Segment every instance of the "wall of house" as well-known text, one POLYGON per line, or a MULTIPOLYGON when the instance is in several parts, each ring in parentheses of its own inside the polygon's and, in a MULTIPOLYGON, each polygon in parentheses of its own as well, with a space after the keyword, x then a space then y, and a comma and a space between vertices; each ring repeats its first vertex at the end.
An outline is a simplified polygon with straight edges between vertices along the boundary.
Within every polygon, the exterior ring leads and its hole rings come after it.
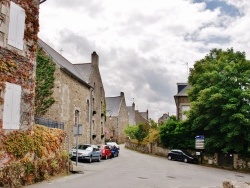
POLYGON ((92 96, 94 100, 94 103, 92 99, 92 111, 96 111, 92 114, 92 129, 91 131, 93 136, 91 140, 92 144, 103 144, 104 142, 104 137, 100 136, 104 133, 105 127, 105 109, 106 111, 105 102, 105 93, 101 77, 99 70, 99 57, 94 51, 92 54, 92 72, 90 78, 90 85, 95 88, 94 89, 92 93, 92 96))
POLYGON ((75 110, 79 110, 79 122, 83 127, 82 135, 78 136, 79 143, 89 143, 90 141, 89 115, 87 100, 90 99, 90 92, 88 88, 68 74, 66 73, 57 66, 56 65, 55 76, 55 84, 53 94, 54 100, 55 98, 55 103, 50 107, 48 111, 43 117, 48 118, 64 123, 65 130, 69 137, 70 147, 75 146, 76 142, 76 138, 73 134, 73 126, 75 123, 75 110))
POLYGON ((39 5, 38 1, 18 0, 14 3, 9 0, 2 0, 0 3, 0 51, 0 111, 1 109, 0 118, 0 131, 3 130, 7 133, 13 130, 23 130, 30 129, 34 123, 34 100, 35 78, 36 55, 37 41, 37 34, 39 30, 39 22, 38 18, 39 14, 39 5), (13 5, 22 14, 23 22, 18 23, 19 25, 15 24, 15 19, 11 19, 10 12, 13 11, 13 5), (12 38, 9 30, 13 30, 10 28, 18 26, 18 31, 24 32, 19 35, 19 40, 16 38, 12 38), (13 93, 17 96, 13 99, 16 103, 10 106, 8 102, 11 96, 9 93, 13 93), (11 112, 16 111, 16 114, 12 117, 11 112), (12 43, 10 43, 10 39, 12 39, 12 43))
POLYGON ((118 143, 123 143, 125 142, 126 134, 125 135, 124 130, 129 124, 129 120, 128 111, 126 105, 124 94, 122 94, 120 111, 119 112, 119 120, 118 137, 118 143))
POLYGON ((188 102, 188 97, 186 96, 179 96, 177 100, 178 100, 178 106, 177 111, 178 109, 177 115, 177 119, 182 120, 183 113, 182 110, 182 106, 185 105, 190 105, 189 100, 188 102))

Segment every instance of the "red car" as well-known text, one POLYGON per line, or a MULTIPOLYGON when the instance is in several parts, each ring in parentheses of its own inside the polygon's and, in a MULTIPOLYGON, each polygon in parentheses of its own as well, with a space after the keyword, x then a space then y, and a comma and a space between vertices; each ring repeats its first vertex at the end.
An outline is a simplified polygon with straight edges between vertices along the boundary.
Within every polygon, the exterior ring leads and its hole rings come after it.
POLYGON ((104 159, 112 158, 112 152, 109 146, 107 145, 101 145, 100 148, 103 160, 104 159))

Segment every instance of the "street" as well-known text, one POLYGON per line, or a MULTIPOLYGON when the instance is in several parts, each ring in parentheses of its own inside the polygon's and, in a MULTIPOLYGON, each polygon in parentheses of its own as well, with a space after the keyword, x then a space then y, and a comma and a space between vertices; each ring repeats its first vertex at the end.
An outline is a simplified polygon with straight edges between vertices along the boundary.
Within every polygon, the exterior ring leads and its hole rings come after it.
POLYGON ((119 157, 98 162, 88 163, 79 162, 78 165, 83 166, 84 172, 83 174, 75 174, 56 179, 56 180, 47 181, 29 186, 24 186, 28 188, 49 188, 53 187, 64 188, 94 187, 111 188, 189 188, 222 188, 222 181, 235 181, 250 182, 250 174, 246 174, 232 171, 214 168, 174 161, 170 161, 166 158, 148 155, 129 150, 122 145, 121 148, 119 157))

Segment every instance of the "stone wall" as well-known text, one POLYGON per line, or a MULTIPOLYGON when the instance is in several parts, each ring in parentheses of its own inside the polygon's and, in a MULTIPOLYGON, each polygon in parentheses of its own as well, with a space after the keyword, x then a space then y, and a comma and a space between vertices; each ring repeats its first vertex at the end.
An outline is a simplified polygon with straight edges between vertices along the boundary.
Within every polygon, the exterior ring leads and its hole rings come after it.
POLYGON ((138 144, 138 143, 133 141, 129 139, 127 139, 125 143, 125 147, 129 149, 135 150, 143 153, 149 154, 153 154, 159 156, 166 157, 169 150, 167 149, 161 148, 163 147, 158 147, 157 144, 153 143, 149 144, 138 144))
POLYGON ((48 111, 43 117, 47 118, 64 123, 64 128, 68 135, 69 139, 69 143, 70 147, 75 146, 76 142, 76 138, 73 133, 73 126, 75 123, 75 110, 79 110, 79 122, 83 127, 81 134, 78 138, 78 143, 90 143, 90 132, 89 123, 87 120, 89 115, 88 110, 87 100, 90 94, 89 89, 78 81, 62 70, 56 65, 55 76, 55 83, 54 87, 53 98, 55 99, 55 103, 50 107, 48 111))
POLYGON ((226 181, 224 182, 223 183, 223 188, 250 188, 250 183, 243 182, 231 181, 226 181))
POLYGON ((91 117, 92 119, 92 132, 91 134, 95 136, 93 137, 92 138, 91 143, 96 144, 104 144, 104 139, 101 135, 104 133, 105 125, 105 112, 106 108, 105 103, 105 91, 103 85, 101 76, 99 68, 99 57, 95 51, 91 55, 91 64, 92 68, 91 71, 91 75, 89 79, 89 83, 94 89, 92 95, 93 98, 91 102, 92 102, 92 107, 95 112, 91 117))

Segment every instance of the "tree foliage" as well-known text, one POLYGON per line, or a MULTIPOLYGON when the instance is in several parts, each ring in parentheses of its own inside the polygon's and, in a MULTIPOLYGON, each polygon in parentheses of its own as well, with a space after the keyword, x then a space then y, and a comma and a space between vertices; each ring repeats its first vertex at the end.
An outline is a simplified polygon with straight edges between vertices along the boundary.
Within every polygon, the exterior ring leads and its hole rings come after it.
POLYGON ((50 106, 55 102, 54 98, 52 97, 54 84, 55 77, 54 76, 55 69, 55 65, 50 58, 43 53, 42 50, 38 50, 37 55, 36 79, 35 98, 35 113, 37 116, 41 116, 45 114, 50 106))
POLYGON ((213 49, 205 58, 196 62, 193 69, 191 69, 188 81, 192 88, 188 91, 188 95, 191 105, 191 109, 188 114, 188 118, 187 122, 192 132, 198 135, 199 134, 205 135, 205 143, 206 149, 212 152, 216 151, 233 152, 243 153, 249 149, 250 139, 250 91, 250 61, 246 60, 245 53, 239 52, 234 52, 233 48, 225 51, 219 49, 213 49))
POLYGON ((136 139, 139 142, 143 141, 143 139, 147 137, 149 133, 150 127, 148 124, 141 124, 143 123, 140 124, 126 127, 124 131, 126 132, 124 133, 132 139, 136 139))
POLYGON ((175 116, 171 116, 164 125, 160 126, 159 129, 159 136, 161 144, 165 147, 170 148, 185 148, 183 149, 192 148, 193 150, 194 146, 194 135, 190 134, 190 132, 184 121, 178 121, 175 116))

